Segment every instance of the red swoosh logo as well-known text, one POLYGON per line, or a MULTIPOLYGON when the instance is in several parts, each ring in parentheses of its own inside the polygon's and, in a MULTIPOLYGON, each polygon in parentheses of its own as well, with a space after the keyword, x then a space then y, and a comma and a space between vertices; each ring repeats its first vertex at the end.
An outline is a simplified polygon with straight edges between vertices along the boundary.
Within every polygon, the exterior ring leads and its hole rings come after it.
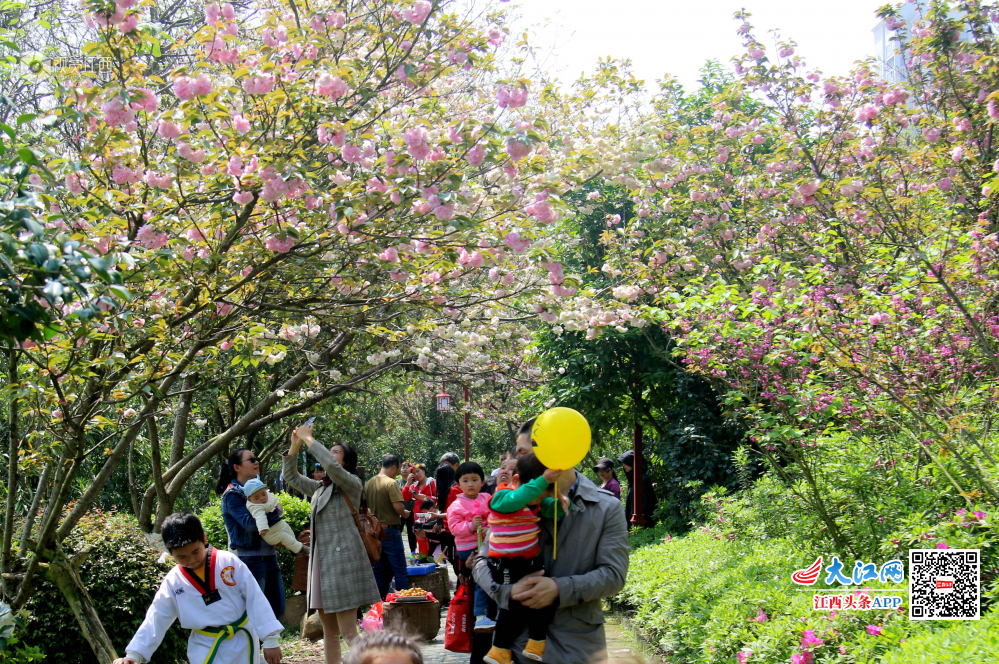
POLYGON ((811 585, 816 582, 821 570, 822 562, 821 555, 812 565, 805 569, 798 570, 792 574, 792 580, 799 585, 811 585))

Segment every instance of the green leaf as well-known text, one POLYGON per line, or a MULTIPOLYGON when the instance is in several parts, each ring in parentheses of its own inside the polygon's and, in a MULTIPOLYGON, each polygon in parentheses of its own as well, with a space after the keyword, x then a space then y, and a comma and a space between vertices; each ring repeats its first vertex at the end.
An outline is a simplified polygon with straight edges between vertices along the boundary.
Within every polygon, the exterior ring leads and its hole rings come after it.
POLYGON ((123 286, 115 284, 111 284, 107 289, 113 293, 121 299, 125 301, 130 301, 131 295, 128 289, 123 286))
POLYGON ((17 150, 18 157, 26 164, 31 165, 40 165, 34 153, 31 149, 27 148, 21 148, 17 150))

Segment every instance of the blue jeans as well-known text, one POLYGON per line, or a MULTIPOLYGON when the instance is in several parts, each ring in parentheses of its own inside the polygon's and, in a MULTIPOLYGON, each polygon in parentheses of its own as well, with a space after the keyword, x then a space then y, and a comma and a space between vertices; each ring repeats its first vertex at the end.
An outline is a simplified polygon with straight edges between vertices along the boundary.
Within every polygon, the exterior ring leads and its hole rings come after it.
POLYGON ((276 555, 256 555, 239 558, 249 569, 268 601, 276 617, 279 618, 285 612, 285 592, 281 572, 276 555))
POLYGON ((401 531, 399 526, 392 525, 385 528, 386 538, 382 542, 382 552, 379 560, 374 567, 374 573, 380 594, 384 600, 389 588, 390 582, 394 576, 396 591, 408 589, 410 586, 405 551, 401 531))
MULTIPOLYGON (((462 572, 467 573, 469 580, 469 589, 474 593, 473 614, 475 617, 486 616, 488 612, 489 598, 485 590, 476 584, 470 572, 462 572)), ((457 551, 458 559, 463 563, 471 556, 477 553, 476 549, 465 551, 457 551)))

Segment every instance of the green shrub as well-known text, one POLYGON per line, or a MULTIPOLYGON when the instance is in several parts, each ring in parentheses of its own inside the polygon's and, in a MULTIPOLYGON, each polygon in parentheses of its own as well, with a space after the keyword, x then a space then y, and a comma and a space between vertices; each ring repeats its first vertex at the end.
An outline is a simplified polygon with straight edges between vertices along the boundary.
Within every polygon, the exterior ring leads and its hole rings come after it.
MULTIPOLYGON (((171 565, 156 563, 160 554, 146 543, 144 536, 130 515, 94 511, 84 516, 65 543, 67 554, 72 555, 89 544, 95 547, 80 569, 80 575, 105 629, 120 655, 141 623, 159 585, 171 565)), ((91 664, 97 661, 80 631, 76 620, 59 590, 45 579, 41 579, 26 607, 30 615, 24 640, 26 644, 38 647, 52 660, 73 664, 91 664)), ((187 632, 175 624, 154 656, 152 661, 165 664, 186 660, 187 632)))
MULTIPOLYGON (((228 539, 221 510, 221 498, 216 498, 207 506, 200 511, 199 515, 209 542, 223 549, 227 547, 228 539)), ((309 502, 286 493, 275 493, 284 511, 284 518, 294 531, 296 535, 309 527, 310 511, 311 507, 309 502)), ((282 572, 286 593, 292 594, 291 586, 294 574, 294 554, 284 548, 278 548, 278 559, 282 572)))
MULTIPOLYGON (((770 664, 786 664, 792 655, 802 653, 801 646, 807 630, 823 643, 812 650, 817 662, 873 662, 911 636, 939 627, 939 622, 912 622, 907 619, 907 598, 899 611, 880 610, 832 612, 812 610, 810 592, 802 592, 789 578, 794 571, 812 564, 817 554, 786 538, 759 542, 730 538, 729 532, 703 526, 687 535, 656 544, 648 543, 656 531, 647 531, 638 536, 646 540, 645 546, 632 552, 627 584, 615 601, 634 612, 634 621, 652 645, 668 656, 672 664, 720 662, 735 663, 737 653, 751 653, 746 662, 770 664), (868 634, 867 625, 881 627, 880 636, 868 634), (766 620, 758 622, 761 611, 766 620)), ((900 586, 872 583, 871 588, 900 586)), ((842 587, 829 592, 842 593, 842 587)))
POLYGON ((897 649, 885 655, 882 664, 937 664, 941 662, 982 662, 995 661, 999 654, 999 619, 996 612, 985 614, 980 621, 969 621, 956 624, 952 627, 921 635, 908 640, 897 649))
POLYGON ((0 602, 0 664, 28 664, 42 660, 46 657, 37 646, 28 646, 21 642, 26 624, 27 613, 23 611, 17 613, 13 612, 7 604, 0 602))

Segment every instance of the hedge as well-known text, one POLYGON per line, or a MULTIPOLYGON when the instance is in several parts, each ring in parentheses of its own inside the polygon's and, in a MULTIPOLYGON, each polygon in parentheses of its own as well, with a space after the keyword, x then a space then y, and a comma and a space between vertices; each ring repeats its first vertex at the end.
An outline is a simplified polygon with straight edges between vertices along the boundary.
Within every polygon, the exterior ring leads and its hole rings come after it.
MULTIPOLYGON (((216 498, 206 507, 200 511, 198 516, 201 520, 209 542, 223 549, 227 547, 228 539, 221 510, 221 498, 216 498)), ((296 534, 309 527, 311 505, 308 501, 283 492, 275 494, 284 509, 284 518, 296 534)), ((294 554, 284 548, 278 548, 278 560, 281 568, 286 594, 293 594, 291 587, 294 574, 294 554)))
MULTIPOLYGON (((63 546, 70 556, 89 544, 95 547, 80 569, 80 575, 105 629, 120 654, 141 623, 156 591, 172 562, 157 563, 160 553, 148 545, 132 516, 121 513, 110 513, 94 510, 83 517, 63 546)), ((79 629, 78 624, 63 596, 53 583, 41 578, 26 607, 30 615, 24 639, 25 643, 39 647, 51 660, 69 664, 96 664, 97 660, 79 629)), ((152 659, 153 664, 171 664, 186 660, 187 631, 174 624, 152 659)))

